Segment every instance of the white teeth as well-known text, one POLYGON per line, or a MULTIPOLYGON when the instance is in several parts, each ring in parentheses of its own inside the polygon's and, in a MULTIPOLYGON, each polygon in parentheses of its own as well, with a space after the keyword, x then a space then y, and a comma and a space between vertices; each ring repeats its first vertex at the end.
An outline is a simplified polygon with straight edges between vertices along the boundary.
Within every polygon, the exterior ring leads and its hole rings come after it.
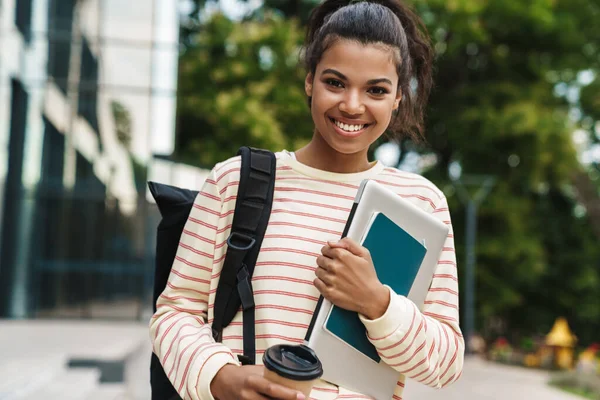
POLYGON ((364 128, 364 124, 362 125, 351 125, 342 123, 336 120, 334 120, 336 125, 342 129, 349 132, 353 132, 358 131, 364 128))

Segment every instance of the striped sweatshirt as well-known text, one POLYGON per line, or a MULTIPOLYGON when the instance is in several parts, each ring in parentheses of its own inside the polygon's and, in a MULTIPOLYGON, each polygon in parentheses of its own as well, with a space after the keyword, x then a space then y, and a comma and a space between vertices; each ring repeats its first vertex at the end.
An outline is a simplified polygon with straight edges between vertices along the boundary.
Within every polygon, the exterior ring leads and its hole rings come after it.
MULTIPOLYGON (((319 292, 314 286, 316 258, 327 241, 340 239, 360 183, 364 179, 375 180, 445 223, 451 225, 446 198, 436 186, 421 176, 386 167, 378 161, 368 170, 360 173, 342 174, 318 170, 300 163, 287 150, 277 153, 277 172, 272 211, 252 279, 255 301, 257 363, 261 364, 264 351, 274 344, 302 344, 319 297, 319 292)), ((167 286, 157 301, 157 310, 150 322, 150 334, 154 352, 160 360, 168 377, 183 399, 213 400, 209 385, 220 368, 227 364, 238 364, 237 355, 243 354, 242 313, 238 312, 232 323, 224 329, 222 343, 215 343, 211 334, 215 294, 227 248, 226 243, 231 228, 239 180, 241 161, 238 156, 215 165, 200 191, 184 228, 167 286)), ((406 377, 438 389, 459 379, 463 365, 464 343, 459 326, 457 273, 453 233, 451 228, 436 269, 424 306, 420 308, 403 296, 391 292, 389 306, 384 315, 375 320, 361 319, 366 328, 369 339, 376 348, 383 361, 399 372, 393 399, 401 400, 406 377)), ((363 399, 368 397, 320 380, 314 387, 310 397, 316 400, 363 399)))

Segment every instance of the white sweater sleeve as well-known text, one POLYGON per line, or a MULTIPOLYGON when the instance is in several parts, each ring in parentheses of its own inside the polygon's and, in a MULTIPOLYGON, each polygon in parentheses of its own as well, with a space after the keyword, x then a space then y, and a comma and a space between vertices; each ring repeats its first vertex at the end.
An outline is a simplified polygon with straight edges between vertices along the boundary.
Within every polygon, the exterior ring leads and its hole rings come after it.
POLYGON ((361 320, 367 329, 369 339, 376 348, 382 360, 402 374, 408 377, 435 388, 441 388, 457 380, 462 372, 464 353, 464 342, 459 325, 457 272, 453 233, 446 198, 441 199, 432 214, 450 226, 450 231, 439 260, 422 312, 418 308, 412 301, 390 290, 390 303, 384 315, 376 320, 369 320, 361 316, 361 320))

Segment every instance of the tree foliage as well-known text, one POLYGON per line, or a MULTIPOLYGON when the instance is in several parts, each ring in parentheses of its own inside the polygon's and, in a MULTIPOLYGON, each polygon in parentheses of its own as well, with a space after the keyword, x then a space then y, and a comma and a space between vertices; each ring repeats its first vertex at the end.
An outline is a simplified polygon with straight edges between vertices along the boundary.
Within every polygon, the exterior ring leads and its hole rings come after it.
POLYGON ((277 149, 297 147, 309 138, 312 131, 312 123, 302 84, 303 74, 298 65, 298 53, 302 38, 301 32, 296 23, 284 19, 273 14, 267 14, 262 21, 247 21, 243 23, 234 23, 222 15, 216 15, 207 23, 195 46, 187 51, 181 58, 178 112, 179 132, 179 157, 194 164, 208 166, 231 156, 240 145, 251 144, 256 147, 277 149))

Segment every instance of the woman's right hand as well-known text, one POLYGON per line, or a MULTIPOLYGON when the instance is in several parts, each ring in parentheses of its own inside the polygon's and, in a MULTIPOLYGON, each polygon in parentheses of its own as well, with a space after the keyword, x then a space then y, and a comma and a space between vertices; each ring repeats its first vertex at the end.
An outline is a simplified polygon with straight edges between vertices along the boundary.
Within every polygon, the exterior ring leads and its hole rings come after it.
POLYGON ((211 383, 211 391, 214 397, 219 400, 267 400, 271 399, 282 400, 305 400, 305 396, 300 392, 272 382, 263 377, 263 366, 256 366, 252 365, 244 366, 239 366, 227 364, 218 371, 211 383))

